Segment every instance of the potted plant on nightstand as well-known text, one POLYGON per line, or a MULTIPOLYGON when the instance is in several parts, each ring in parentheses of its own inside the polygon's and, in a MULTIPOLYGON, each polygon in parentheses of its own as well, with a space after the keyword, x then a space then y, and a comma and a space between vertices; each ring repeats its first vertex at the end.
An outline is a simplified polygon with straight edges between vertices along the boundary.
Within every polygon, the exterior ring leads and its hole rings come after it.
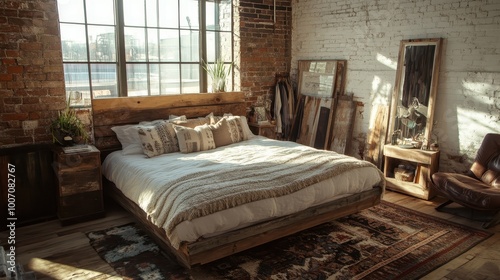
POLYGON ((78 143, 83 143, 87 141, 89 137, 86 129, 84 123, 76 116, 76 111, 70 108, 70 100, 67 101, 66 108, 58 113, 58 117, 51 123, 50 128, 53 138, 53 142, 59 144, 63 146, 71 146, 78 143))
POLYGON ((222 59, 218 58, 213 64, 203 63, 203 68, 206 70, 212 81, 212 92, 225 92, 226 80, 230 73, 232 63, 229 63, 227 69, 225 64, 222 59))

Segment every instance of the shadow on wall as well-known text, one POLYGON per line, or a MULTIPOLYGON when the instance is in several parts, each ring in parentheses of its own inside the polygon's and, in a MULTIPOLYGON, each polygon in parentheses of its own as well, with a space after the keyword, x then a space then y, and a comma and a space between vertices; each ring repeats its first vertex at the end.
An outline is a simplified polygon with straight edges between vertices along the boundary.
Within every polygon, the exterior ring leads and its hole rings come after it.
MULTIPOLYGON (((458 77, 460 82, 456 88, 444 89, 438 97, 436 111, 437 115, 433 135, 439 142, 441 150, 447 160, 441 160, 440 170, 459 172, 463 172, 467 170, 474 159, 477 150, 484 136, 488 133, 500 133, 500 85, 494 84, 494 81, 500 80, 500 73, 469 73, 464 73, 464 77, 458 77)), ((446 79, 456 79, 456 77, 447 77, 446 79)))

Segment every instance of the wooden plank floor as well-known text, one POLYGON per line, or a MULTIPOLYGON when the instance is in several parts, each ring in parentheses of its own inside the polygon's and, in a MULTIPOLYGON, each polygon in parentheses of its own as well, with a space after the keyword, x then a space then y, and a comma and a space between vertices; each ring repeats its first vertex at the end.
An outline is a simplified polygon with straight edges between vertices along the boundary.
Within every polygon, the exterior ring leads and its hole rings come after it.
MULTIPOLYGON (((97 254, 90 245, 86 236, 85 232, 103 229, 135 221, 124 210, 108 201, 107 214, 105 218, 63 227, 55 220, 16 229, 16 255, 18 263, 23 264, 25 271, 35 271, 38 279, 121 279, 97 254)), ((488 230, 495 233, 492 237, 424 277, 423 279, 497 279, 500 274, 500 224, 488 230)), ((481 223, 445 213, 437 212, 434 208, 445 200, 438 197, 429 202, 394 192, 387 191, 384 197, 385 200, 435 216, 448 220, 480 229, 481 223)), ((0 232, 0 239, 5 249, 7 232, 0 232)))

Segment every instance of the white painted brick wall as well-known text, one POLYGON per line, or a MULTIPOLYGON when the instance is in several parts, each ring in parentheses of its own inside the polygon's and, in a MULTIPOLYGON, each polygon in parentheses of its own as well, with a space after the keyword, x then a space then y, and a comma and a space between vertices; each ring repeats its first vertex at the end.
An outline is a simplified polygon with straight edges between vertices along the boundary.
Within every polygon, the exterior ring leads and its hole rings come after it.
POLYGON ((489 132, 500 133, 500 0, 479 0, 475 1, 451 0, 371 0, 293 0, 292 5, 293 14, 292 21, 293 28, 292 39, 292 77, 297 78, 297 61, 307 59, 348 59, 346 91, 354 93, 356 99, 364 104, 357 114, 354 132, 355 144, 349 154, 359 156, 359 150, 363 150, 374 106, 378 104, 390 104, 390 94, 395 81, 395 73, 400 41, 406 39, 443 37, 444 41, 440 75, 440 81, 435 111, 436 126, 433 133, 439 140, 441 151, 440 171, 463 171, 468 168, 484 135, 489 132))

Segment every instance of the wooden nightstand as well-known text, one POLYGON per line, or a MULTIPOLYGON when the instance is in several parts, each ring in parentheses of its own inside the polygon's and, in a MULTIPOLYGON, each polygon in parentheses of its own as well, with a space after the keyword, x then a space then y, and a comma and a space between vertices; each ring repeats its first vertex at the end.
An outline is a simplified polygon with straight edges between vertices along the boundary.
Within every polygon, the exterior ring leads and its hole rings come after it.
POLYGON ((264 136, 271 139, 276 139, 277 135, 276 134, 276 125, 274 124, 263 124, 253 123, 249 123, 249 127, 253 134, 257 135, 264 136))
POLYGON ((384 172, 387 182, 386 187, 390 189, 423 199, 428 200, 432 199, 436 194, 431 182, 431 175, 439 171, 439 160, 440 152, 416 149, 406 149, 393 145, 384 145, 384 172), (400 164, 410 166, 415 170, 413 180, 409 181, 404 181, 396 179, 395 170, 400 164))
POLYGON ((56 175, 58 194, 58 204, 57 215, 62 224, 65 225, 104 216, 103 194, 102 190, 100 150, 88 144, 89 149, 84 151, 77 151, 65 153, 62 147, 56 147, 54 151, 54 157, 53 168, 56 175))

